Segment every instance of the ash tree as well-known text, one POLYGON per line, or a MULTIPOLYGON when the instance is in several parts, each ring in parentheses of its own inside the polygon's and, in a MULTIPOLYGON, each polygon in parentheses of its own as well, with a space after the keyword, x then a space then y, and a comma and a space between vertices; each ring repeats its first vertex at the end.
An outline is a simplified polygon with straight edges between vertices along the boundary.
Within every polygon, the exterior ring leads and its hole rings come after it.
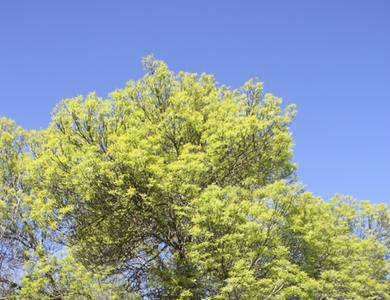
POLYGON ((0 296, 9 299, 386 299, 390 298, 389 277, 389 263, 390 221, 388 208, 383 204, 376 205, 339 195, 326 202, 305 190, 299 183, 295 174, 296 166, 292 160, 292 139, 289 126, 295 115, 295 106, 283 107, 280 98, 264 93, 262 83, 252 79, 236 90, 217 84, 211 75, 180 72, 175 74, 162 62, 148 57, 144 60, 145 74, 141 80, 128 82, 125 88, 113 91, 108 99, 100 98, 94 94, 61 101, 54 110, 50 125, 45 129, 37 131, 24 130, 5 118, 0 120, 0 296))

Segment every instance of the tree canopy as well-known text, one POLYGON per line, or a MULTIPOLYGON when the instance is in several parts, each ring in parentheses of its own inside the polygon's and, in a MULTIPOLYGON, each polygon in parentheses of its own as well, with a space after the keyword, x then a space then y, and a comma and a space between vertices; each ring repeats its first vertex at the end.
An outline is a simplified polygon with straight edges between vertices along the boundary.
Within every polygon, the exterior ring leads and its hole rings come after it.
POLYGON ((175 75, 164 62, 148 57, 144 60, 145 74, 142 79, 128 82, 125 88, 113 91, 107 99, 98 97, 95 93, 61 101, 53 111, 51 122, 47 128, 37 131, 21 129, 12 120, 0 118, 0 298, 13 299, 390 299, 389 273, 390 215, 386 205, 354 200, 348 196, 336 195, 329 201, 325 201, 306 190, 298 181, 292 155, 293 142, 289 126, 295 115, 295 106, 283 106, 280 98, 264 92, 262 82, 250 80, 237 90, 217 84, 212 75, 180 72, 175 75))

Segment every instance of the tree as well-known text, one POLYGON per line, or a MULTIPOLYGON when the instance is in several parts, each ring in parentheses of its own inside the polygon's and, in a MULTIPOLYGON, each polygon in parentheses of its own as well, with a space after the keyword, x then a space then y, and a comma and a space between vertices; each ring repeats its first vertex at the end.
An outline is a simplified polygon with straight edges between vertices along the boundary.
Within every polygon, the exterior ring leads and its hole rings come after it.
POLYGON ((295 114, 294 105, 282 108, 280 98, 264 93, 261 82, 250 80, 237 90, 216 84, 212 76, 180 72, 176 75, 162 62, 149 57, 144 60, 145 75, 141 80, 129 82, 124 89, 114 91, 107 100, 92 94, 85 98, 64 99, 56 108, 49 127, 36 133, 17 128, 9 121, 3 120, 1 132, 0 170, 3 178, 0 183, 1 215, 0 249, 8 249, 0 255, 8 269, 16 271, 1 275, 3 296, 69 299, 76 297, 98 299, 136 297, 152 299, 385 299, 390 296, 388 275, 389 233, 390 219, 387 207, 354 200, 344 196, 337 196, 328 203, 314 196, 300 186, 295 175, 296 166, 292 161, 292 138, 288 127, 295 114))

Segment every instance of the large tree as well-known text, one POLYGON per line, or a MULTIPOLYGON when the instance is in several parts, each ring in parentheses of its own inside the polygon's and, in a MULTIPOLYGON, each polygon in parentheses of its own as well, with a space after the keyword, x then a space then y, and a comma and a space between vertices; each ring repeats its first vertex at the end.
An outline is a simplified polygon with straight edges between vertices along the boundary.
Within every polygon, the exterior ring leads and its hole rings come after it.
POLYGON ((20 129, 9 120, 1 119, 0 127, 0 296, 25 299, 220 299, 386 299, 390 297, 389 270, 390 216, 384 204, 375 205, 339 195, 326 202, 308 192, 298 183, 292 158, 292 138, 288 127, 295 114, 294 106, 282 107, 280 98, 264 93, 261 82, 250 80, 242 88, 235 90, 217 84, 212 76, 181 72, 176 75, 162 62, 149 57, 144 60, 145 74, 141 80, 129 82, 124 89, 114 91, 108 99, 98 98, 95 94, 62 101, 55 109, 49 127, 37 132, 20 129))

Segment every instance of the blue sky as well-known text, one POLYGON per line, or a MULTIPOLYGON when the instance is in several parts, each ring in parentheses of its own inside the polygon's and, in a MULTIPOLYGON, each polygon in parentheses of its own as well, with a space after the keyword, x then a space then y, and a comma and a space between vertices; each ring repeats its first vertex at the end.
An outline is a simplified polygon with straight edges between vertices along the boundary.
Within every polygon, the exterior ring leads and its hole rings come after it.
POLYGON ((53 106, 61 99, 95 91, 103 97, 116 88, 123 87, 127 79, 138 79, 142 74, 141 58, 149 53, 166 61, 173 70, 180 70, 213 73, 219 83, 237 87, 254 75, 264 81, 266 90, 284 99, 285 103, 297 103, 299 113, 292 129, 295 140, 295 159, 299 166, 299 178, 309 190, 327 199, 336 192, 374 201, 390 203, 390 58, 390 1, 339 0, 327 1, 312 0, 282 1, 278 0, 258 1, 128 1, 122 0, 100 1, 85 0, 49 1, 6 0, 0 2, 0 116, 10 117, 26 128, 41 128, 47 126, 53 106))

